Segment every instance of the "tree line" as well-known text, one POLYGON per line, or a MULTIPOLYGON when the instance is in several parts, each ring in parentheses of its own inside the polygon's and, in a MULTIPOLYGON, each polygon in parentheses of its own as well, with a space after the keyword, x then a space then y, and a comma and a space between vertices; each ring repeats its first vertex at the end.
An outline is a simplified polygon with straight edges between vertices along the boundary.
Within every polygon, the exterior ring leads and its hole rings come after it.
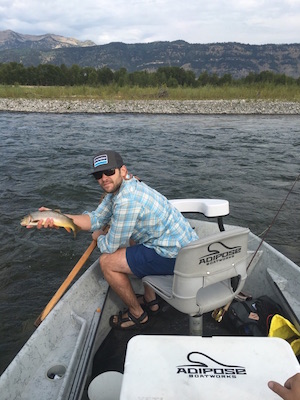
POLYGON ((193 71, 184 69, 180 67, 160 67, 155 72, 141 71, 129 72, 124 68, 114 71, 106 67, 98 69, 91 67, 80 67, 76 64, 69 67, 63 64, 59 66, 48 64, 41 64, 37 66, 24 67, 21 63, 12 62, 8 63, 0 63, 0 84, 5 85, 55 86, 79 86, 83 85, 94 86, 108 85, 115 84, 119 86, 157 87, 165 85, 170 88, 175 88, 179 86, 186 87, 199 87, 207 85, 215 86, 245 84, 270 83, 277 85, 300 85, 300 76, 298 79, 269 71, 263 71, 259 73, 250 72, 245 78, 234 79, 231 74, 225 74, 221 77, 214 73, 210 74, 206 71, 202 72, 197 78, 193 71))

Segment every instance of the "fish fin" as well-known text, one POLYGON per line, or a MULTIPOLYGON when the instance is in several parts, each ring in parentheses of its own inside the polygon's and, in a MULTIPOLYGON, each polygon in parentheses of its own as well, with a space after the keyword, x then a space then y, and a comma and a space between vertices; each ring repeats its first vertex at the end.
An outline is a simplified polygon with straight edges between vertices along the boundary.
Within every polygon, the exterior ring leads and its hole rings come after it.
POLYGON ((64 227, 66 231, 70 233, 71 231, 71 229, 67 227, 64 227))
POLYGON ((78 225, 74 224, 74 230, 73 231, 74 235, 74 239, 76 239, 77 234, 81 229, 78 225))
POLYGON ((52 211, 54 211, 61 214, 61 210, 59 209, 55 209, 52 211))

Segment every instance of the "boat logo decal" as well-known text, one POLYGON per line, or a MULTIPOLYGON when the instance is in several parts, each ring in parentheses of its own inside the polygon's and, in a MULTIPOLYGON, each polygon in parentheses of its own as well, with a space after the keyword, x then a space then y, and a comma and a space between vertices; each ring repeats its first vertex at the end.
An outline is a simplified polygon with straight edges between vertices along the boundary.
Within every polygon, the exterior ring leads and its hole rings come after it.
POLYGON ((241 252, 242 247, 240 246, 229 247, 222 243, 223 242, 218 241, 210 244, 207 249, 209 253, 203 256, 199 259, 199 265, 205 264, 208 265, 219 262, 221 262, 230 258, 232 258, 237 254, 241 252))
POLYGON ((98 167, 99 166, 108 164, 108 158, 107 154, 102 154, 104 155, 99 155, 95 157, 94 158, 94 168, 98 167))
POLYGON ((228 365, 224 364, 201 352, 193 351, 187 355, 188 364, 179 365, 175 368, 177 368, 177 374, 183 374, 191 378, 216 378, 235 379, 240 376, 244 376, 247 375, 246 369, 244 366, 234 365, 228 365))

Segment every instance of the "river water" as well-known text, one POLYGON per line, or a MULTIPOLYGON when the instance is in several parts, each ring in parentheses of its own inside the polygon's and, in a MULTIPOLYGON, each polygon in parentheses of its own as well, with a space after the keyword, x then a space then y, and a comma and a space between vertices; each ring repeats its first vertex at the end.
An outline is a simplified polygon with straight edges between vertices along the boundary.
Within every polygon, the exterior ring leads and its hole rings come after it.
MULTIPOLYGON (((102 193, 97 183, 90 175, 92 155, 105 147, 120 151, 129 170, 169 198, 195 197, 212 198, 224 198, 230 201, 230 213, 225 222, 248 226, 257 236, 267 229, 286 197, 288 197, 266 239, 272 245, 300 265, 300 182, 289 192, 299 174, 300 130, 299 116, 248 116, 234 115, 208 116, 107 114, 103 115, 75 114, 70 115, 2 112, 0 118, 1 175, 0 212, 0 374, 5 368, 34 330, 33 323, 90 243, 92 234, 81 231, 76 240, 62 228, 58 231, 27 229, 20 226, 20 218, 43 205, 69 213, 78 213, 95 208, 102 193)), ((96 250, 90 260, 97 259, 96 250)))

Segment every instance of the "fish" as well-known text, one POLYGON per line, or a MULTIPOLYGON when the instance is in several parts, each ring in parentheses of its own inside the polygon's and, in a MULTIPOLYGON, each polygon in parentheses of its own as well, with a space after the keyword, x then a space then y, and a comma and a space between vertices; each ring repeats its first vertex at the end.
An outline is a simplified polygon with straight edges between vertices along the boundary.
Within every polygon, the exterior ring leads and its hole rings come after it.
POLYGON ((69 232, 73 231, 74 237, 75 239, 77 234, 81 229, 80 227, 76 225, 72 219, 58 211, 50 210, 46 210, 44 211, 35 211, 30 213, 21 219, 21 223, 20 221, 21 226, 36 226, 40 220, 43 220, 43 226, 47 218, 52 218, 55 226, 62 227, 66 229, 69 232))

